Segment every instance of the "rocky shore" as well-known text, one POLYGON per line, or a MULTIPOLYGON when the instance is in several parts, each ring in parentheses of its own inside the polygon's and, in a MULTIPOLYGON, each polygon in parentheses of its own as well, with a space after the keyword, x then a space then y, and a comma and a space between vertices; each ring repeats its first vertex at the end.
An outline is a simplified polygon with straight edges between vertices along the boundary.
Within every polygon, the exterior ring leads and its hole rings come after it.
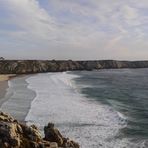
POLYGON ((7 114, 2 112, 0 112, 0 148, 79 148, 79 144, 73 141, 68 138, 63 137, 59 130, 55 128, 53 123, 48 123, 48 125, 44 127, 44 132, 45 136, 43 139, 40 132, 38 128, 34 125, 28 126, 14 119, 14 118, 7 114))
POLYGON ((0 63, 0 74, 26 74, 33 73, 52 72, 70 71, 79 70, 92 70, 97 69, 95 70, 102 69, 111 69, 128 68, 148 68, 148 61, 121 61, 109 60, 91 61, 76 61, 68 60, 62 61, 50 60, 52 61, 46 60, 47 61, 43 60, 1 60, 0 63))

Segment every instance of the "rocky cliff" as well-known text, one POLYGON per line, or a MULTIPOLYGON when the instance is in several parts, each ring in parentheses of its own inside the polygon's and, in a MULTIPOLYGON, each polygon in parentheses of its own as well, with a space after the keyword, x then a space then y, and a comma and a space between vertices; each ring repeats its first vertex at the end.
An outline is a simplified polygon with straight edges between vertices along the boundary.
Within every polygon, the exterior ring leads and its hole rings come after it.
POLYGON ((54 72, 66 71, 81 70, 86 70, 101 69, 105 69, 124 68, 148 68, 148 61, 119 61, 109 60, 91 61, 74 61, 70 60, 64 61, 58 61, 54 60, 50 61, 46 60, 47 61, 39 60, 1 60, 0 63, 0 74, 25 74, 29 73, 54 72))
POLYGON ((48 123, 48 125, 44 127, 44 130, 45 136, 43 139, 40 132, 36 126, 34 125, 28 126, 19 122, 9 115, 2 112, 0 112, 0 148, 79 148, 79 144, 62 136, 58 129, 55 128, 53 123, 48 123))

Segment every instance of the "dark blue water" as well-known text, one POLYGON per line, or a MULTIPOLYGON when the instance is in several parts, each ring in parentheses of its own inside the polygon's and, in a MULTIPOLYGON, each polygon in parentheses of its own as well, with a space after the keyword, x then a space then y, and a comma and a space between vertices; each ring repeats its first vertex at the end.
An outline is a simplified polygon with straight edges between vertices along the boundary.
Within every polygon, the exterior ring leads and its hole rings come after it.
POLYGON ((106 104, 110 106, 115 110, 123 114, 125 118, 127 121, 127 125, 125 128, 121 129, 119 135, 118 133, 118 138, 130 138, 138 140, 147 140, 148 138, 148 69, 123 69, 119 70, 107 70, 93 71, 89 71, 73 72, 76 74, 80 76, 80 77, 75 79, 76 83, 76 84, 80 89, 81 93, 85 95, 86 97, 92 101, 97 101, 106 104))

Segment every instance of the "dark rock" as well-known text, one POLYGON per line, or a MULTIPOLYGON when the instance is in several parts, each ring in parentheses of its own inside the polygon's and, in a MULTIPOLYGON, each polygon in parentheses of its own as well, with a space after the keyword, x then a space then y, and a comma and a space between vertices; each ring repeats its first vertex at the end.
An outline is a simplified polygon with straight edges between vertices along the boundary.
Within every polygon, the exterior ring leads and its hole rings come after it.
POLYGON ((55 127, 54 129, 54 124, 50 123, 44 128, 45 130, 45 136, 44 140, 41 136, 39 129, 34 125, 28 126, 19 122, 9 115, 2 112, 0 112, 0 148, 58 148, 59 146, 62 148, 79 148, 79 145, 73 141, 65 140, 63 139, 65 139, 55 127))
POLYGON ((59 131, 58 129, 54 128, 54 124, 52 123, 48 123, 48 125, 44 127, 45 138, 43 138, 47 141, 57 142, 58 146, 62 146, 63 144, 63 137, 59 131))
POLYGON ((81 70, 85 70, 104 69, 112 69, 117 68, 115 69, 122 68, 148 68, 148 61, 119 61, 111 60, 85 61, 78 61, 66 60, 61 61, 51 60, 52 61, 46 60, 5 60, 0 60, 0 74, 27 74, 32 73, 51 72, 57 72, 66 71, 81 70))
POLYGON ((59 147, 68 148, 79 148, 79 144, 71 140, 68 139, 70 138, 66 138, 62 136, 62 135, 57 128, 55 128, 53 123, 48 123, 48 125, 44 127, 45 138, 43 138, 47 141, 52 141, 57 143, 59 147))

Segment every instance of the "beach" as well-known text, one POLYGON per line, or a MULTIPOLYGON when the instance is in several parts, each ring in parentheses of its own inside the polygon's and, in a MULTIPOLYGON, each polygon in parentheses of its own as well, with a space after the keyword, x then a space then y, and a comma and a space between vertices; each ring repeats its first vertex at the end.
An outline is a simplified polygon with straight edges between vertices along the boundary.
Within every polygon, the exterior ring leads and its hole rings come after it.
POLYGON ((5 94, 1 99, 1 104, 0 109, 5 112, 10 114, 20 121, 24 122, 26 116, 30 108, 31 103, 35 97, 36 96, 35 92, 29 89, 28 88, 28 83, 26 81, 27 78, 31 76, 32 75, 23 75, 16 77, 12 79, 9 79, 9 81, 2 81, 6 83, 7 87, 5 90, 6 93, 3 94, 5 94))
POLYGON ((15 74, 0 74, 0 82, 2 82, 6 81, 15 76, 17 75, 15 74))
POLYGON ((0 93, 1 91, 0 96, 0 107, 4 101, 4 98, 8 88, 8 80, 11 79, 11 78, 17 76, 14 74, 6 74, 4 75, 0 74, 0 93))

